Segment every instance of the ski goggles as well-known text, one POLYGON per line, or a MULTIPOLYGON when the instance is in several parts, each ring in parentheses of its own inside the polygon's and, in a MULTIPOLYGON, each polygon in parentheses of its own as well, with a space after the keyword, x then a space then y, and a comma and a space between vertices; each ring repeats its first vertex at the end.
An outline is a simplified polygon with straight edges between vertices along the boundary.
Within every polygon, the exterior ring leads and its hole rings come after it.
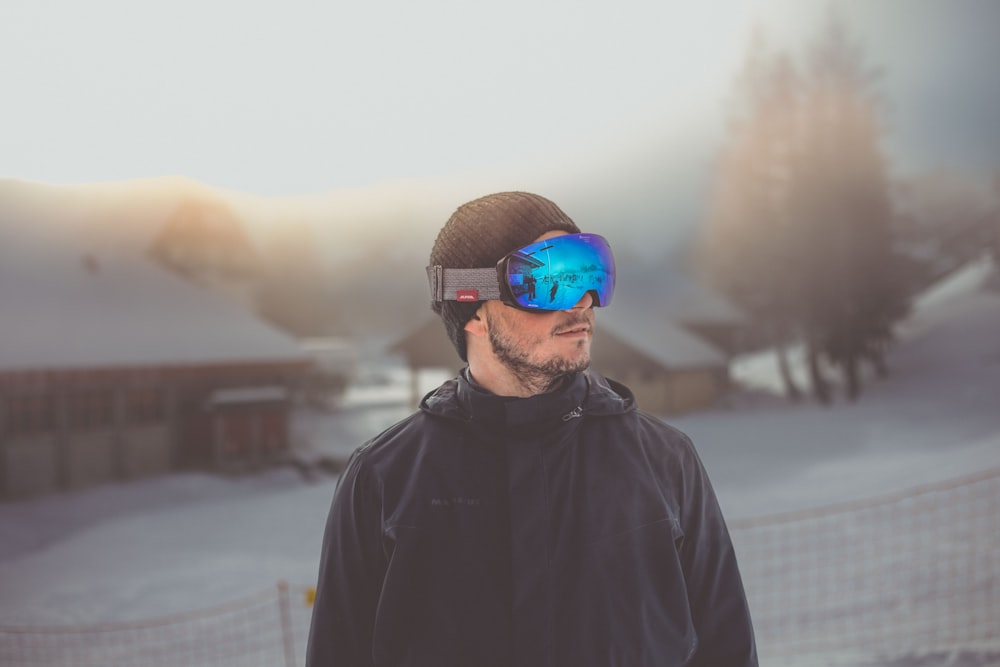
POLYGON ((434 302, 450 301, 471 302, 500 299, 505 304, 527 311, 555 311, 572 309, 588 292, 594 296, 594 306, 604 307, 610 303, 615 287, 615 269, 613 256, 607 240, 596 234, 579 233, 559 236, 536 242, 509 253, 492 268, 457 269, 434 266, 426 268, 434 302))

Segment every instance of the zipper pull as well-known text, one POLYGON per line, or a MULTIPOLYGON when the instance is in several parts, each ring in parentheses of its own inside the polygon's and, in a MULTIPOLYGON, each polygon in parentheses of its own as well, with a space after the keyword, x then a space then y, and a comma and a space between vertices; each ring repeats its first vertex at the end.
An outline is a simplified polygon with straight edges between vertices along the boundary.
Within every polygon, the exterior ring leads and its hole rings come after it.
POLYGON ((562 419, 565 423, 572 419, 582 417, 583 412, 582 407, 583 406, 579 406, 563 416, 562 419))

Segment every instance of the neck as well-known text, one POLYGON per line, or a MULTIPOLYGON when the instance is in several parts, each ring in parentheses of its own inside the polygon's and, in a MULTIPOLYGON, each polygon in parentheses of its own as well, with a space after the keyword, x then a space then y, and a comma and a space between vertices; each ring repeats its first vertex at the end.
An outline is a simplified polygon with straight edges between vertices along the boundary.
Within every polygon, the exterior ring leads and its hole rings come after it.
POLYGON ((538 374, 526 377, 515 374, 504 367, 499 367, 476 364, 470 357, 469 364, 469 373, 478 385, 499 396, 526 398, 533 396, 552 392, 561 387, 566 377, 566 373, 554 376, 538 374))

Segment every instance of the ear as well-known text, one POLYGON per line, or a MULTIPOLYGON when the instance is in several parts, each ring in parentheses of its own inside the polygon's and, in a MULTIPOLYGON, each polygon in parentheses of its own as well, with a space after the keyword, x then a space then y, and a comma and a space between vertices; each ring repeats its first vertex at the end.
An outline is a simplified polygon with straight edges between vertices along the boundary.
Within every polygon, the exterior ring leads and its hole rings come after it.
POLYGON ((485 313, 486 304, 483 304, 467 322, 464 326, 464 331, 468 334, 472 336, 482 337, 487 335, 487 331, 485 313))

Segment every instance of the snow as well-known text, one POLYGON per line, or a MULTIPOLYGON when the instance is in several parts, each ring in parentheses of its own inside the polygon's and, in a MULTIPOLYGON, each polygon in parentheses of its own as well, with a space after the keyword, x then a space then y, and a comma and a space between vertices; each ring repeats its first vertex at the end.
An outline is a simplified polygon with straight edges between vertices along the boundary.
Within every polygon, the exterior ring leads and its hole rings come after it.
POLYGON ((89 235, 68 221, 27 226, 0 210, 0 367, 6 370, 60 368, 146 367, 247 361, 302 364, 309 359, 293 337, 266 323, 238 304, 205 290, 147 258, 130 252, 96 251, 89 235), (72 329, 72 343, 67 345, 66 330, 72 329))
MULTIPOLYGON (((875 497, 1000 466, 1000 294, 980 288, 987 270, 984 264, 958 274, 920 303, 889 356, 890 378, 867 378, 862 399, 854 405, 839 399, 831 406, 791 405, 774 395, 775 371, 771 355, 739 361, 733 374, 748 388, 719 409, 668 420, 693 436, 730 522, 875 497)), ((0 629, 4 626, 57 626, 132 621, 208 608, 267 588, 281 579, 308 587, 315 580, 326 513, 336 483, 333 473, 306 477, 289 467, 238 477, 188 473, 0 504, 0 629)), ((317 449, 343 455, 409 412, 409 381, 400 370, 383 382, 355 389, 339 410, 297 414, 296 437, 317 449)), ((922 654, 915 639, 912 651, 880 665, 1000 665, 1000 646, 974 646, 944 654, 922 654)), ((836 655, 816 656, 786 663, 800 665, 871 665, 872 656, 850 655, 846 647, 836 655)), ((989 580, 1000 577, 993 557, 989 580)), ((422 377, 422 386, 441 378, 422 377)))

